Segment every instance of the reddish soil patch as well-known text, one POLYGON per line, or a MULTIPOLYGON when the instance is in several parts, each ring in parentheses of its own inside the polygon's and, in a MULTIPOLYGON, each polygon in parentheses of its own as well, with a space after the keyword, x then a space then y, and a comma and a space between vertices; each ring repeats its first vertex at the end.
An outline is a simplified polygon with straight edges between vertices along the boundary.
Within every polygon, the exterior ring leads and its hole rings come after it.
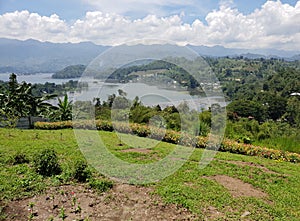
POLYGON ((131 148, 127 149, 121 150, 121 152, 126 152, 124 153, 129 152, 144 153, 149 153, 152 151, 150 149, 140 148, 131 148))
POLYGON ((268 195, 262 191, 253 187, 252 185, 244 182, 238 179, 234 178, 224 175, 215 175, 217 176, 208 177, 206 178, 211 179, 216 181, 219 183, 229 190, 232 196, 237 197, 244 197, 242 196, 248 197, 252 197, 263 198, 268 197, 268 195))
POLYGON ((54 187, 48 190, 43 194, 27 199, 10 202, 5 209, 5 213, 8 215, 7 220, 27 221, 30 213, 28 204, 34 203, 33 212, 35 215, 33 220, 38 220, 43 221, 47 220, 51 217, 55 220, 62 220, 60 217, 62 205, 65 208, 66 220, 83 220, 87 218, 94 221, 129 220, 154 220, 196 220, 196 217, 186 209, 172 204, 164 204, 158 196, 150 193, 154 190, 149 188, 117 183, 113 189, 105 193, 100 194, 92 190, 87 188, 83 185, 54 187), (77 210, 80 205, 81 211, 77 210))

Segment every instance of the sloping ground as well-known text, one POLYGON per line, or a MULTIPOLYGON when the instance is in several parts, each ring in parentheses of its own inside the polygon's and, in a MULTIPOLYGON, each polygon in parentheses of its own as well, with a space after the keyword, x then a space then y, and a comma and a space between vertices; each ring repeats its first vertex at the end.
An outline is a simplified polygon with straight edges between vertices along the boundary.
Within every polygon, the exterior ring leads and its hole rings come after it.
POLYGON ((38 220, 42 221, 49 220, 62 220, 62 206, 65 210, 66 220, 91 220, 95 221, 128 220, 144 221, 167 220, 196 220, 195 216, 185 208, 171 204, 166 204, 156 195, 151 194, 153 188, 142 187, 124 184, 117 184, 113 189, 105 193, 100 194, 82 185, 72 186, 74 185, 51 188, 44 194, 18 201, 12 201, 5 209, 6 214, 8 214, 7 220, 27 221, 30 214, 33 213, 33 220, 38 220), (32 212, 29 205, 33 202, 32 212))
MULTIPOLYGON (((25 221, 30 220, 29 217, 32 213, 33 220, 62 220, 62 210, 64 210, 66 220, 102 220, 106 221, 113 220, 154 220, 199 220, 198 216, 192 213, 185 208, 171 203, 165 204, 157 194, 153 194, 154 189, 150 187, 137 186, 125 184, 117 184, 110 191, 103 193, 99 193, 89 188, 85 185, 67 185, 49 188, 45 193, 37 196, 21 200, 12 201, 3 209, 7 216, 6 220, 12 220, 25 221)), ((254 187, 250 184, 246 183, 239 179, 224 175, 216 175, 202 178, 216 181, 227 189, 233 197, 252 197, 264 200, 269 203, 269 196, 260 189, 254 187)), ((202 210, 206 220, 226 219, 226 215, 213 206, 208 206, 202 210)), ((184 184, 197 190, 193 182, 186 183, 184 184)), ((246 210, 240 217, 242 218, 250 215, 250 212, 246 210)), ((242 164, 242 162, 234 161, 227 161, 230 163, 242 164)), ((232 208, 228 207, 233 213, 232 208)))
MULTIPOLYGON (((5 220, 29 221, 28 215, 33 215, 33 220, 52 220, 62 220, 61 216, 65 214, 67 220, 195 220, 300 220, 300 181, 300 168, 298 164, 228 153, 218 152, 213 160, 203 170, 198 166, 203 154, 203 149, 195 149, 189 160, 178 170, 173 174, 148 187, 128 185, 115 183, 113 189, 105 193, 100 194, 82 184, 65 185, 71 180, 62 181, 63 176, 67 178, 74 160, 83 159, 72 130, 40 131, 0 130, 0 212, 1 217, 8 216, 5 220), (56 177, 45 178, 36 174, 32 167, 32 156, 46 146, 55 149, 63 166, 63 174, 56 177), (16 165, 10 162, 15 153, 24 153, 30 162, 16 165), (5 204, 4 214, 1 210, 5 204), (43 192, 40 196, 37 192, 43 192)), ((141 138, 136 140, 134 148, 124 144, 120 145, 120 140, 114 133, 100 131, 99 133, 110 151, 124 161, 135 163, 149 163, 163 158, 174 149, 174 145, 162 142, 152 148, 146 148, 152 144, 152 140, 141 138)), ((126 135, 130 139, 136 139, 135 136, 126 135)))

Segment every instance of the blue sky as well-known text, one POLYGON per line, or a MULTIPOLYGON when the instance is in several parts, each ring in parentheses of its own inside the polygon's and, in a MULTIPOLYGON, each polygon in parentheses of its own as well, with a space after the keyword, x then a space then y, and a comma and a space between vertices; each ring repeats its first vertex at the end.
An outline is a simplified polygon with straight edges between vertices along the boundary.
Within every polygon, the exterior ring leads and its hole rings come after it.
POLYGON ((252 1, 240 0, 0 0, 0 37, 24 40, 31 38, 42 41, 59 42, 72 42, 91 41, 97 44, 110 45, 117 45, 128 41, 149 38, 157 38, 174 42, 180 45, 192 44, 197 45, 222 45, 226 47, 255 48, 271 48, 293 50, 300 50, 300 0, 256 0, 252 1))

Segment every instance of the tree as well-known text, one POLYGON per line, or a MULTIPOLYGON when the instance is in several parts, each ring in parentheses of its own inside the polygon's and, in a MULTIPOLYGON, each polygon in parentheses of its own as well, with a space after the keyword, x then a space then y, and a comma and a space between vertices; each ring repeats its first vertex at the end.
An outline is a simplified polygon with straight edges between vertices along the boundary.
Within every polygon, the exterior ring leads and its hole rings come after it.
POLYGON ((260 122, 262 122, 266 120, 266 107, 259 103, 259 102, 248 100, 236 100, 232 102, 227 106, 227 108, 228 112, 235 113, 239 116, 242 117, 253 117, 260 122))
POLYGON ((32 127, 31 116, 38 116, 42 114, 45 110, 50 108, 54 106, 44 101, 46 101, 56 96, 54 95, 48 95, 37 97, 33 96, 32 91, 32 85, 25 82, 22 82, 20 85, 17 81, 17 76, 12 73, 9 79, 8 87, 5 89, 3 94, 0 94, 0 105, 1 103, 0 111, 2 126, 4 126, 12 128, 16 127, 17 123, 21 117, 28 117, 29 121, 30 127, 32 127))
POLYGON ((276 120, 280 118, 286 111, 287 102, 285 98, 276 94, 271 93, 267 92, 265 92, 258 95, 257 102, 259 102, 262 104, 266 107, 267 114, 267 118, 269 119, 276 120))
POLYGON ((56 116, 54 117, 58 120, 63 121, 72 120, 72 101, 69 101, 67 94, 65 94, 64 99, 62 99, 58 98, 58 109, 55 114, 56 116))
POLYGON ((288 121, 290 124, 295 126, 300 127, 300 101, 298 97, 292 96, 294 97, 289 98, 287 102, 287 108, 286 117, 288 121))

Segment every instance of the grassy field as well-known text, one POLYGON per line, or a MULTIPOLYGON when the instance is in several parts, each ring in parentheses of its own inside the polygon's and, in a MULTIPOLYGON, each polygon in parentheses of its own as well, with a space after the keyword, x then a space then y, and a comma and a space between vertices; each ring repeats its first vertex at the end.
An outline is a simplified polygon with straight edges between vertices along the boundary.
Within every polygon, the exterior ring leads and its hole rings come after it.
MULTIPOLYGON (((202 221, 209 216, 209 220, 241 220, 243 216, 247 220, 300 220, 300 169, 299 164, 278 161, 226 153, 218 153, 213 161, 204 169, 199 169, 199 163, 203 150, 196 148, 188 161, 172 175, 156 183, 147 185, 153 187, 153 194, 160 195, 166 204, 172 203, 181 205, 191 211, 202 221), (256 191, 258 194, 250 195, 256 191)), ((0 164, 1 168, 0 175, 0 204, 1 208, 15 200, 36 195, 51 186, 59 186, 66 183, 75 182, 71 178, 74 162, 85 159, 78 147, 74 134, 72 130, 18 130, 0 129, 0 164), (46 178, 36 173, 33 168, 32 161, 35 154, 45 148, 51 148, 57 152, 62 169, 62 174, 46 178), (23 153, 29 162, 14 164, 15 156, 23 153)), ((175 145, 160 142, 154 147, 148 149, 144 147, 155 145, 153 140, 128 135, 124 135, 126 139, 135 140, 135 151, 131 151, 131 147, 125 144, 120 144, 119 138, 114 133, 101 131, 99 132, 109 151, 122 160, 138 164, 154 162, 164 157, 174 150, 175 145)), ((96 179, 105 179, 105 178, 91 168, 93 175, 96 179)), ((4 220, 5 215, 1 210, 1 216, 4 220)))

